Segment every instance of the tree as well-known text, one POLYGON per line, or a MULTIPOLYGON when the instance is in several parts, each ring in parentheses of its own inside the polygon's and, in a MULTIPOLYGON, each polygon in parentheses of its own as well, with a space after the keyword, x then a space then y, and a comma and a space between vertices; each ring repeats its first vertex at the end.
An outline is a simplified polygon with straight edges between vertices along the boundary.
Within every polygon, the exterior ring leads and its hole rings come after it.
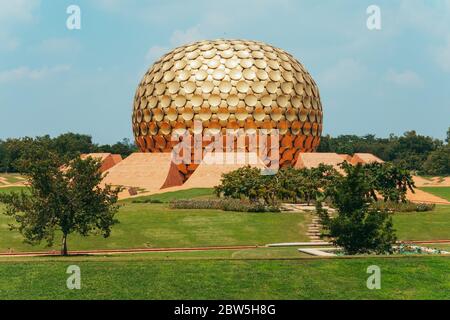
POLYGON ((324 229, 323 236, 329 237, 334 244, 341 247, 350 255, 368 253, 379 253, 392 252, 392 246, 396 240, 395 231, 393 227, 392 219, 388 212, 373 211, 370 207, 370 203, 374 200, 373 195, 373 179, 370 175, 370 170, 365 170, 362 165, 353 166, 344 162, 341 166, 345 173, 345 175, 338 177, 332 181, 325 191, 325 196, 329 197, 333 205, 337 211, 337 215, 333 217, 326 210, 322 208, 321 201, 317 201, 317 211, 324 229))
POLYGON ((137 151, 137 148, 135 144, 131 142, 130 141, 130 140, 126 138, 119 142, 118 142, 113 145, 103 145, 98 148, 100 152, 105 152, 122 155, 122 157, 126 157, 130 155, 132 153, 137 151))
POLYGON ((89 153, 95 151, 95 148, 92 142, 92 137, 88 135, 81 134, 77 134, 69 132, 69 133, 62 134, 55 138, 54 138, 52 142, 53 148, 58 154, 63 155, 67 155, 73 157, 77 156, 81 153, 89 153))
POLYGON ((446 140, 445 140, 447 144, 450 144, 450 126, 447 131, 447 135, 446 140))
POLYGON ((246 166, 222 175, 221 184, 215 187, 215 191, 218 196, 222 195, 226 197, 238 199, 245 197, 252 201, 257 201, 262 198, 263 181, 261 178, 261 170, 258 168, 253 168, 249 166, 246 166))
POLYGON ((400 202, 406 202, 406 195, 408 190, 414 191, 415 186, 414 181, 409 171, 409 170, 402 168, 391 163, 379 163, 375 162, 364 165, 364 169, 369 171, 370 180, 372 183, 372 196, 377 201, 377 197, 376 193, 379 193, 383 198, 385 202, 389 201, 400 202))
POLYGON ((415 131, 404 132, 404 135, 394 141, 390 150, 389 158, 386 160, 390 160, 394 163, 406 169, 419 171, 422 170, 424 163, 430 153, 438 148, 442 145, 442 141, 434 139, 430 137, 418 135, 415 131))
POLYGON ((450 145, 448 144, 430 153, 428 157, 423 166, 423 172, 429 175, 446 176, 450 175, 450 145))
POLYGON ((67 239, 70 234, 77 233, 83 236, 100 233, 105 238, 110 235, 112 226, 118 222, 114 217, 118 209, 117 201, 120 189, 112 187, 108 185, 103 188, 98 187, 102 179, 99 161, 91 158, 84 160, 77 157, 72 160, 61 157, 55 153, 41 147, 35 147, 27 151, 18 164, 21 173, 27 178, 30 185, 28 192, 13 193, 0 195, 0 202, 6 204, 6 215, 13 217, 15 221, 10 227, 19 231, 28 243, 35 244, 45 240, 49 246, 53 245, 56 230, 62 234, 61 243, 61 255, 68 255, 67 239))
POLYGON ((331 166, 321 164, 316 168, 306 168, 298 169, 287 167, 289 168, 283 168, 277 172, 276 176, 277 176, 279 184, 278 197, 284 200, 291 200, 295 202, 299 200, 307 202, 309 204, 313 201, 315 201, 321 189, 325 188, 334 177, 340 174, 331 166))

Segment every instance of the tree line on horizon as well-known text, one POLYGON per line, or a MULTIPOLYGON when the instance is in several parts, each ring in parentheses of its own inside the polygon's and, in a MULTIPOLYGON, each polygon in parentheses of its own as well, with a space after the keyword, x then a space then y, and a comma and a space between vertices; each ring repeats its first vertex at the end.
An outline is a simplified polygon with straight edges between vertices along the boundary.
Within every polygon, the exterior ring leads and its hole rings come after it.
MULTIPOLYGON (((418 134, 414 131, 405 132, 402 136, 391 135, 386 138, 380 138, 373 135, 358 136, 354 135, 340 135, 334 138, 329 135, 322 136, 318 152, 331 152, 344 154, 365 153, 371 153, 385 161, 392 162, 401 167, 422 175, 445 176, 450 175, 450 129, 449 127, 445 141, 418 134)), ((85 153, 95 153, 100 152, 118 154, 126 157, 139 149, 128 138, 111 145, 107 144, 101 145, 93 143, 92 136, 68 132, 53 138, 48 135, 36 137, 11 138, 4 140, 0 140, 0 172, 17 172, 16 161, 21 158, 25 150, 29 149, 34 145, 42 146, 63 156, 75 157, 77 155, 85 153)))
POLYGON ((53 138, 48 135, 35 137, 11 138, 4 140, 0 140, 0 172, 5 173, 18 171, 17 166, 17 161, 24 155, 27 150, 31 150, 38 146, 54 152, 60 156, 73 158, 80 154, 95 153, 105 153, 120 154, 123 158, 138 150, 135 144, 126 138, 112 145, 108 144, 100 145, 93 142, 92 137, 88 135, 69 132, 53 138))

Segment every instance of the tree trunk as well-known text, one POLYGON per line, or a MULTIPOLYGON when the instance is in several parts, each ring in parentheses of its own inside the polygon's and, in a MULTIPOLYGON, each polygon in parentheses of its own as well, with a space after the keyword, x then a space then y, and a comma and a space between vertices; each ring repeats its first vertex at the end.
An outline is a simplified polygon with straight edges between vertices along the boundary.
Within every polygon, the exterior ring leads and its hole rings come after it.
POLYGON ((63 234, 62 241, 61 255, 66 256, 68 256, 67 243, 67 234, 63 234))

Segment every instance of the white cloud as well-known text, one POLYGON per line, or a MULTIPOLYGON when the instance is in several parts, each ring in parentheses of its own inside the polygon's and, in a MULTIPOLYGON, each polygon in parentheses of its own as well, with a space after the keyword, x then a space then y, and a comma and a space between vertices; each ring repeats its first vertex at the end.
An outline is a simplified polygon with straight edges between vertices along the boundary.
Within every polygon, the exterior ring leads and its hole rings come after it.
POLYGON ((102 9, 106 11, 121 11, 127 3, 130 0, 96 0, 95 3, 97 5, 102 9))
POLYGON ((200 40, 204 37, 200 31, 198 26, 196 26, 185 30, 175 30, 172 35, 170 39, 170 44, 173 46, 177 46, 189 43, 200 40))
POLYGON ((148 50, 146 55, 146 59, 150 61, 154 61, 156 60, 169 51, 173 48, 182 45, 197 41, 203 39, 203 35, 200 31, 198 26, 190 28, 186 30, 175 30, 172 34, 169 40, 169 45, 165 46, 159 45, 154 45, 148 50))
POLYGON ((8 70, 0 71, 0 83, 4 83, 17 81, 24 80, 40 80, 48 77, 54 75, 62 73, 69 71, 71 67, 67 65, 57 65, 59 66, 48 67, 44 67, 37 69, 32 69, 28 67, 24 66, 13 69, 8 70))
POLYGON ((37 51, 47 54, 54 54, 75 53, 80 51, 81 47, 80 43, 74 39, 68 38, 53 38, 42 41, 37 48, 37 51))
POLYGON ((18 47, 20 43, 19 39, 13 36, 7 32, 0 30, 0 51, 6 50, 4 51, 10 51, 14 50, 18 47))
POLYGON ((156 46, 151 47, 148 51, 146 55, 146 59, 150 61, 155 61, 161 57, 170 50, 168 47, 160 46, 156 45, 156 46))
POLYGON ((335 65, 321 73, 318 77, 320 83, 325 86, 332 87, 341 87, 345 86, 350 85, 358 81, 365 75, 366 69, 360 62, 354 59, 343 59, 335 65))
POLYGON ((20 40, 14 34, 14 27, 18 24, 29 23, 34 20, 34 12, 40 5, 40 0, 0 0, 0 50, 4 50, 8 51, 15 50, 20 44, 20 40))
POLYGON ((434 57, 434 59, 438 66, 442 68, 444 72, 450 72, 450 36, 447 42, 447 43, 442 46, 433 48, 432 50, 432 54, 434 57))
POLYGON ((0 0, 0 25, 3 25, 5 23, 13 22, 13 23, 30 21, 34 18, 33 11, 38 8, 40 4, 40 0, 13 0, 15 1, 7 0, 0 0))
POLYGON ((386 80, 396 85, 404 87, 419 87, 423 85, 423 82, 419 75, 413 71, 409 70, 401 71, 389 70, 386 75, 386 80))

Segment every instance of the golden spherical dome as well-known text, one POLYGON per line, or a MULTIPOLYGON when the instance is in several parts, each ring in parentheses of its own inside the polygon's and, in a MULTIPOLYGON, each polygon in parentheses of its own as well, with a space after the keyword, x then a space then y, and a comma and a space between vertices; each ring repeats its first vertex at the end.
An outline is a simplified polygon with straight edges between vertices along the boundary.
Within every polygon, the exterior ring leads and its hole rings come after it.
MULTIPOLYGON (((133 129, 137 145, 144 152, 170 152, 175 144, 171 140, 172 133, 192 132, 196 120, 201 122, 204 130, 210 133, 224 133, 228 129, 241 129, 246 132, 253 133, 263 130, 267 132, 278 128, 279 138, 279 165, 284 166, 294 164, 300 152, 313 152, 319 146, 322 129, 322 108, 318 87, 304 66, 291 55, 283 50, 261 42, 241 40, 214 40, 198 42, 179 47, 166 54, 153 65, 144 76, 136 92, 132 117, 133 129)), ((186 177, 190 175, 196 166, 180 165, 180 170, 186 177)))

